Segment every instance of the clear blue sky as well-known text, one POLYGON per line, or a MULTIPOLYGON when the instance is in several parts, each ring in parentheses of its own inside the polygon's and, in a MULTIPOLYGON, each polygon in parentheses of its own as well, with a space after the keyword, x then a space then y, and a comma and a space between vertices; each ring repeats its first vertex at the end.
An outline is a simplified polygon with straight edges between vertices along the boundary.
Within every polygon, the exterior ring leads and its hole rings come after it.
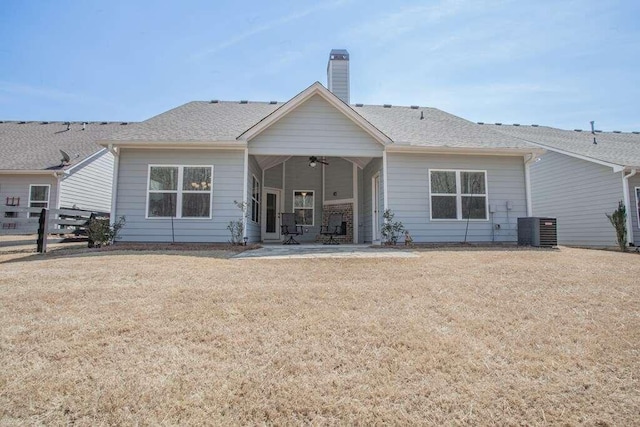
POLYGON ((602 130, 640 131, 640 1, 599 0, 551 1, 399 1, 343 0, 316 2, 294 1, 216 1, 78 0, 42 1, 4 0, 0 8, 0 120, 143 120, 191 100, 286 100, 317 80, 326 85, 326 64, 331 48, 347 48, 351 55, 351 101, 360 103, 431 106, 476 121, 549 125, 566 128, 588 128, 590 119, 602 130))

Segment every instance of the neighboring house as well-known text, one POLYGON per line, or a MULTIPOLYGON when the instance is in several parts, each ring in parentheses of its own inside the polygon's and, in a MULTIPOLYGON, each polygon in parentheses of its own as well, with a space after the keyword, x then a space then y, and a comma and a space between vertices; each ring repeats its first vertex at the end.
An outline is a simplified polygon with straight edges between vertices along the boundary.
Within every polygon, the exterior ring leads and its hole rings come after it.
POLYGON ((485 125, 485 127, 536 145, 547 150, 531 167, 532 207, 534 216, 548 216, 557 218, 559 244, 586 246, 616 246, 615 231, 605 214, 611 214, 617 207, 622 200, 627 208, 628 243, 640 245, 640 234, 638 210, 640 199, 640 174, 636 174, 640 167, 640 132, 627 133, 573 130, 564 130, 541 126, 501 125, 485 125))
POLYGON ((516 242, 517 217, 529 215, 527 160, 543 152, 541 148, 433 108, 349 104, 349 54, 343 50, 332 50, 328 66, 328 89, 316 82, 286 102, 191 102, 140 123, 133 124, 100 143, 115 153, 113 217, 126 216, 127 226, 121 230, 122 241, 226 242, 231 238, 227 225, 243 216, 234 202, 246 203, 245 234, 248 241, 281 241, 279 213, 294 212, 305 231, 301 241, 315 241, 330 212, 341 212, 347 229, 342 241, 363 243, 381 240, 380 231, 384 209, 390 209, 411 233, 415 242, 516 242))
POLYGON ((113 155, 95 142, 124 127, 127 123, 99 122, 84 123, 4 121, 0 124, 0 202, 4 212, 0 218, 0 234, 19 233, 29 233, 34 231, 34 225, 13 221, 16 217, 27 217, 25 212, 15 213, 6 211, 15 208, 36 207, 59 208, 75 208, 105 212, 110 211, 113 173, 113 155), (68 160, 64 159, 63 151, 68 155, 68 160))

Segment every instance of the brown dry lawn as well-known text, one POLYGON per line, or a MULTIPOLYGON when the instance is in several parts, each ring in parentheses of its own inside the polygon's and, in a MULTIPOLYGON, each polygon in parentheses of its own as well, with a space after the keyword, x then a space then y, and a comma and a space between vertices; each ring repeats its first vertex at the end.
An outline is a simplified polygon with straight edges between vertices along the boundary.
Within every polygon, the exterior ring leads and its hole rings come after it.
POLYGON ((419 259, 227 260, 224 252, 105 252, 44 256, 18 254, 0 255, 0 424, 59 424, 92 425, 123 424, 372 424, 632 425, 640 423, 640 256, 633 254, 563 248, 557 250, 421 250, 419 259))

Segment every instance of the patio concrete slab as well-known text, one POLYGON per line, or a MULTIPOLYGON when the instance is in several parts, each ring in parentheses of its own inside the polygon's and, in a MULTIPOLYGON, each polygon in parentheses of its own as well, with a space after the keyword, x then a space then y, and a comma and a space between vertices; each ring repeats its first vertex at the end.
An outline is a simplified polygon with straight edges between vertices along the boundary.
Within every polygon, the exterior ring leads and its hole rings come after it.
POLYGON ((302 245, 266 245, 260 249, 246 251, 238 254, 232 257, 234 259, 289 259, 312 258, 413 258, 419 256, 410 250, 384 248, 365 245, 302 245))

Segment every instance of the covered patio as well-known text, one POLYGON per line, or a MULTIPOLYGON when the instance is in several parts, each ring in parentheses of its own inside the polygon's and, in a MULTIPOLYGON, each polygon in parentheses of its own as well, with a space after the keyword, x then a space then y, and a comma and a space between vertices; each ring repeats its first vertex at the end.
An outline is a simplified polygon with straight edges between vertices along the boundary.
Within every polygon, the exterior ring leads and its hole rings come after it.
POLYGON ((337 214, 342 216, 341 233, 333 237, 339 244, 355 244, 375 241, 372 232, 372 225, 379 222, 377 215, 382 202, 379 185, 372 178, 382 167, 382 157, 346 157, 315 155, 311 156, 287 156, 249 155, 249 163, 254 165, 254 169, 261 172, 261 176, 252 175, 252 190, 251 201, 252 217, 256 217, 252 210, 259 209, 260 241, 267 243, 278 243, 283 241, 281 226, 281 214, 287 212, 293 213, 301 234, 294 238, 301 243, 320 243, 329 238, 321 235, 321 227, 327 225, 331 215, 337 214))

